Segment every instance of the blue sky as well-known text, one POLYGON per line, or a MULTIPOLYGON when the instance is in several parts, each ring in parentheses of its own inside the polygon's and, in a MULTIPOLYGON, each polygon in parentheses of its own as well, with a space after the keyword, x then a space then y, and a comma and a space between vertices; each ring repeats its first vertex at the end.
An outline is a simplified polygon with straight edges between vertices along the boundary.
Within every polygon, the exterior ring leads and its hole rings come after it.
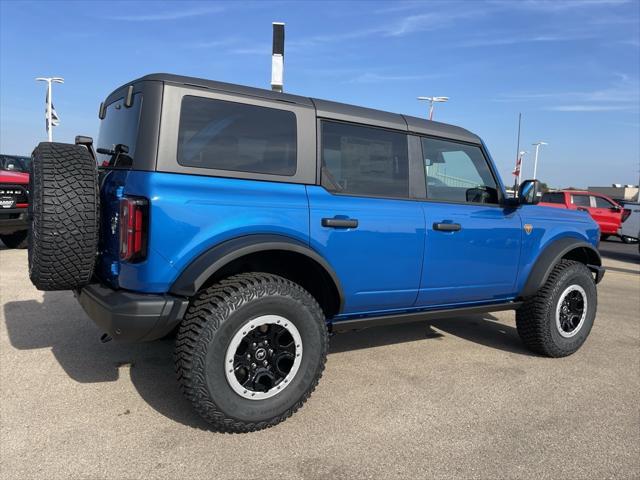
MULTIPOLYGON (((29 2, 0 0, 0 152, 26 155, 47 136, 44 127, 44 84, 34 82, 36 76, 64 76, 66 83, 54 89, 54 102, 62 124, 53 131, 57 141, 71 141, 76 134, 98 135, 98 103, 115 87, 150 72, 167 72, 270 88, 271 21, 286 21, 285 91, 419 116, 426 115, 426 105, 415 100, 417 95, 447 95, 451 102, 437 107, 435 119, 465 127, 484 138, 507 184, 512 184, 518 111, 523 113, 522 144, 527 151, 537 139, 550 142, 541 152, 538 177, 556 187, 637 183, 640 165, 640 0, 490 0, 397 2, 29 2)), ((532 175, 532 155, 525 157, 525 178, 532 175)))

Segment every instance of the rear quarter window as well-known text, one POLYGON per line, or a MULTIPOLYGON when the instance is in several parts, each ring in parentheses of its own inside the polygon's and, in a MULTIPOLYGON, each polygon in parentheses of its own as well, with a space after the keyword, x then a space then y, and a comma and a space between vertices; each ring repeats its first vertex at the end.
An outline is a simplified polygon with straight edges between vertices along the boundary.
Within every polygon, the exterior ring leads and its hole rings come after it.
POLYGON ((183 166, 231 171, 289 176, 296 174, 297 138, 296 115, 290 111, 239 103, 193 96, 185 96, 182 101, 179 127, 177 159, 179 164, 183 166))

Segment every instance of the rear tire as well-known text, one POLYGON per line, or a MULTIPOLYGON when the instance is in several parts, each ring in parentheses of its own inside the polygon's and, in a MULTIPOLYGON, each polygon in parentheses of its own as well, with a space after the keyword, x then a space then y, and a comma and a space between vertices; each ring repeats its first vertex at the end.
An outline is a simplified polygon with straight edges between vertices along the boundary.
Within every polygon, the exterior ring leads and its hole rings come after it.
POLYGON ((42 142, 33 152, 30 179, 30 199, 29 273, 32 283, 40 290, 66 290, 78 288, 89 283, 93 275, 99 236, 98 215, 99 200, 96 163, 84 146, 42 142))
POLYGON ((284 278, 264 273, 248 273, 233 276, 199 293, 192 301, 178 332, 175 354, 176 371, 183 393, 192 403, 198 413, 218 431, 233 433, 255 431, 276 425, 290 416, 302 406, 314 390, 323 372, 328 348, 328 335, 324 316, 316 300, 298 285, 284 278))
POLYGON ((28 230, 24 230, 16 232, 10 234, 6 234, 0 235, 0 239, 4 244, 7 247, 11 249, 22 249, 27 248, 28 240, 28 230))
POLYGON ((605 241, 611 236, 608 234, 602 234, 600 237, 601 241, 605 241))
POLYGON ((555 267, 544 285, 535 296, 527 300, 516 312, 516 324, 519 335, 525 345, 534 352, 548 357, 561 357, 570 355, 579 349, 588 336, 595 318, 597 307, 597 291, 593 277, 589 269, 584 264, 574 261, 562 260, 555 267))

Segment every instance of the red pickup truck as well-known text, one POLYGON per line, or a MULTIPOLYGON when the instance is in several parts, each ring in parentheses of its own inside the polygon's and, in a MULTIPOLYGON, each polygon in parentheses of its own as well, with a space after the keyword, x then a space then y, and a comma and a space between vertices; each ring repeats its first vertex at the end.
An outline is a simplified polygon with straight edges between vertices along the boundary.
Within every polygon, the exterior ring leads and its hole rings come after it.
POLYGON ((27 208, 28 206, 28 192, 29 174, 17 171, 9 171, 0 169, 0 240, 9 248, 26 248, 27 244, 28 224, 27 208))
POLYGON ((600 227, 602 240, 611 235, 619 235, 619 230, 621 225, 629 216, 631 211, 622 207, 613 200, 604 195, 587 191, 568 190, 564 191, 547 192, 543 194, 539 205, 577 210, 587 211, 600 227))

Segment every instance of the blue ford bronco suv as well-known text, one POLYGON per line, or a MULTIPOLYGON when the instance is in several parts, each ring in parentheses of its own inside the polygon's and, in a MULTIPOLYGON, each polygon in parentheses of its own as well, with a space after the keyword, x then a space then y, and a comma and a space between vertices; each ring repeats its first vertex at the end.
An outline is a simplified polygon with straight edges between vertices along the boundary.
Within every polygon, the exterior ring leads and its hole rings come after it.
POLYGON ((101 127, 95 150, 91 137, 77 137, 75 144, 41 143, 32 154, 29 272, 33 284, 41 290, 73 290, 85 311, 105 333, 104 340, 148 341, 175 334, 175 365, 180 386, 197 411, 220 432, 246 432, 273 426, 293 414, 308 398, 323 374, 330 332, 475 313, 515 309, 517 329, 524 344, 538 354, 556 357, 572 354, 585 342, 595 320, 597 299, 596 286, 604 274, 597 248, 599 228, 586 213, 538 207, 538 183, 524 181, 517 198, 508 198, 483 140, 463 128, 413 117, 249 87, 166 74, 152 74, 129 83, 112 92, 100 106, 101 127))

